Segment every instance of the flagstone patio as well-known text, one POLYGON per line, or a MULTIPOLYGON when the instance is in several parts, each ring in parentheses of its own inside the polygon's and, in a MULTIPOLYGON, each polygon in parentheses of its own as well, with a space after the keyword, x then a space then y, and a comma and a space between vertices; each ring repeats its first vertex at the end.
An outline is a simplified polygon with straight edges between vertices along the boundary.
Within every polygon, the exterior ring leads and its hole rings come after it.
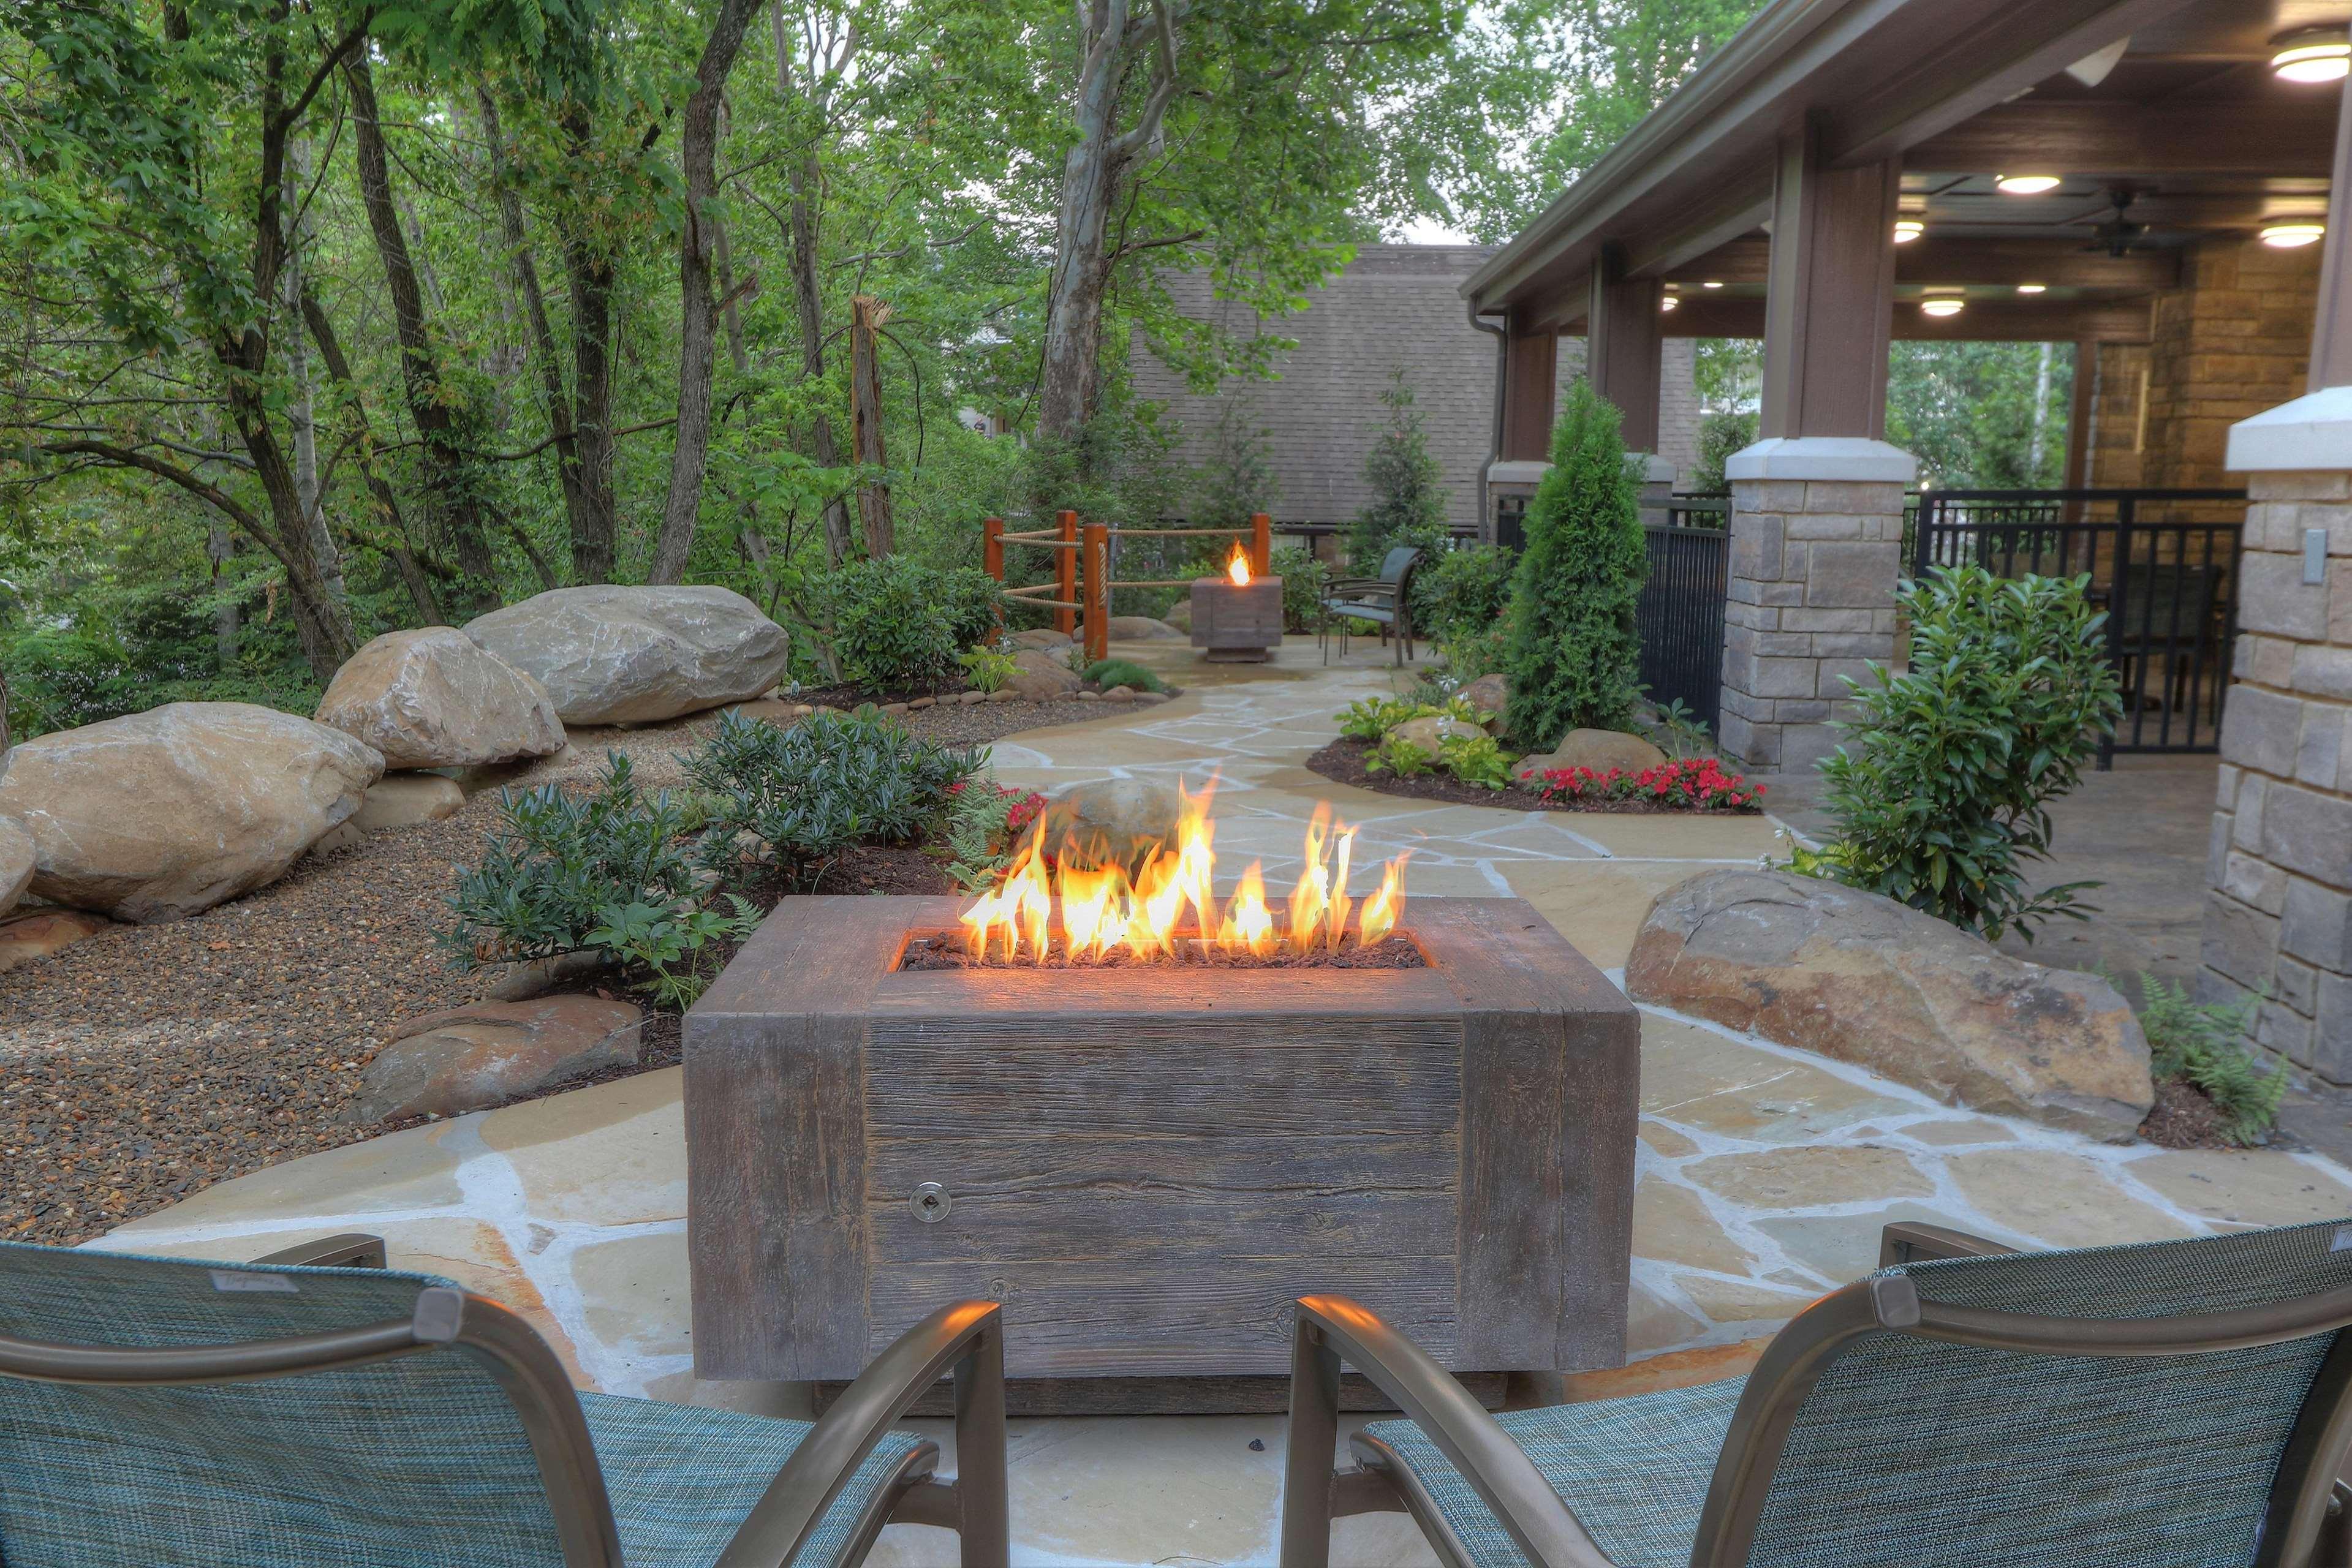
MULTIPOLYGON (((1630 1368, 1568 1379, 1570 1398, 1735 1375, 1791 1312, 1874 1263, 1877 1227, 1893 1218, 1934 1219, 2024 1246, 2068 1246, 2183 1235, 2352 1213, 2352 1175, 2315 1154, 2179 1152, 2105 1145, 2030 1124, 1958 1112, 1871 1073, 1658 1009, 1644 1009, 1630 1368)), ((697 1383, 690 1371, 679 1073, 673 1070, 390 1135, 228 1182, 113 1232, 100 1246, 168 1254, 239 1258, 337 1230, 383 1234, 395 1265, 446 1273, 520 1310, 555 1343, 583 1385, 661 1398, 774 1409, 781 1389, 697 1383)), ((1321 799, 1363 830, 1358 864, 1410 850, 1409 893, 1524 896, 1614 979, 1654 894, 1708 865, 1749 862, 1780 849, 1771 818, 1568 815, 1416 803, 1339 786, 1306 771, 1303 758, 1335 735, 1334 712, 1395 679, 1372 653, 1323 669, 1310 640, 1292 639, 1272 666, 1206 668, 1179 644, 1119 648, 1175 672, 1187 695, 1126 718, 1025 735, 995 749, 1000 778, 1048 789, 1109 776, 1219 778, 1217 845, 1232 868, 1262 856, 1270 886, 1286 887, 1305 819, 1321 799)), ((1017 1421, 1012 1447, 1015 1562, 1033 1564, 1271 1563, 1283 1449, 1279 1416, 1057 1419, 1017 1421)), ((1341 1521, 1333 1561, 1361 1565, 1433 1562, 1416 1531, 1392 1514, 1341 1521)), ((872 1561, 894 1564, 953 1563, 952 1541, 936 1530, 894 1525, 872 1561)))

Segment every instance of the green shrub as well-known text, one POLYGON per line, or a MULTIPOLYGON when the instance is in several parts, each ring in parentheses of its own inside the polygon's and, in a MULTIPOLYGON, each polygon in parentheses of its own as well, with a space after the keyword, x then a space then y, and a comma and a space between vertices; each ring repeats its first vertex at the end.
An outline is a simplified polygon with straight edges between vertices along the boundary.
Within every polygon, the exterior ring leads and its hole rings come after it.
POLYGON ((1516 552, 1506 548, 1465 544, 1444 549, 1423 560, 1412 577, 1410 609, 1415 633, 1441 646, 1489 635, 1504 617, 1509 604, 1516 552))
POLYGON ((541 959, 600 946, 628 952, 604 933, 667 922, 672 928, 654 952, 629 952, 652 969, 656 985, 694 974, 696 952, 719 931, 689 920, 698 908, 696 866, 678 841, 688 825, 680 805, 665 791, 646 796, 635 785, 629 758, 614 752, 596 789, 574 796, 555 785, 500 794, 502 820, 475 866, 460 869, 450 904, 456 922, 436 934, 456 968, 541 959))
POLYGON ((1729 489, 1724 469, 1728 457, 1756 442, 1759 424, 1757 414, 1751 412, 1720 412, 1705 416, 1700 423, 1696 458, 1690 488, 1699 494, 1719 494, 1729 489))
POLYGON ((1437 761, 1435 755, 1424 747, 1399 735, 1391 734, 1381 737, 1372 755, 1365 759, 1366 771, 1370 774, 1390 773, 1399 778, 1415 778, 1430 772, 1437 761))
POLYGON ((984 693, 993 693, 1008 685, 1019 669, 1014 655, 986 645, 977 645, 957 655, 971 688, 984 693))
POLYGON ((2143 974, 2144 1006, 2140 1020, 2151 1051, 2151 1073, 2158 1081, 2182 1080, 2206 1093, 2222 1118, 2224 1136, 2243 1146, 2265 1143, 2289 1081, 2284 1070, 2264 1070, 2242 1041, 2259 998, 2249 998, 2238 1003, 2196 1004, 2184 988, 2143 974))
POLYGON ((1270 558, 1270 570, 1283 581, 1283 614, 1286 632, 1305 633, 1313 631, 1320 619, 1320 603, 1329 573, 1307 548, 1292 545, 1275 547, 1270 558))
POLYGON ((1354 520, 1349 538, 1350 561, 1357 571, 1367 575, 1375 570, 1384 551, 1397 543, 1423 543, 1445 538, 1446 497, 1440 463, 1431 452, 1412 387, 1400 366, 1381 400, 1391 414, 1387 426, 1375 438, 1365 462, 1364 476, 1372 498, 1354 520))
POLYGON ((2035 925, 2053 915, 2084 916, 2075 894, 2094 883, 2064 884, 2028 895, 2021 883, 2020 862, 2046 858, 2053 831, 2047 803, 2071 789, 2121 713, 2116 678, 2106 650, 2104 617, 2084 598, 2089 578, 2000 580, 1976 566, 1904 584, 1897 603, 1912 627, 1909 670, 1896 676, 1874 664, 1871 685, 1848 680, 1862 713, 1843 725, 1846 741, 1820 766, 1828 786, 1824 802, 1837 827, 1828 850, 1795 868, 1887 895, 1995 941, 2011 928, 2031 940, 2035 925))
POLYGON ((901 555, 846 563, 829 576, 824 586, 830 611, 832 648, 846 676, 876 687, 887 689, 937 684, 957 673, 959 652, 991 636, 999 588, 985 573, 968 568, 937 569, 901 555))
POLYGON ((976 893, 992 887, 1013 859, 1024 834, 1047 805, 1043 792, 1003 787, 983 773, 969 779, 954 789, 948 823, 949 874, 965 890, 976 893))
POLYGON ((728 894, 728 912, 680 904, 650 904, 640 901, 603 910, 598 926, 587 934, 586 946, 606 948, 622 966, 647 976, 636 987, 651 995, 657 1005, 681 1011, 692 1006, 717 976, 717 967, 697 961, 715 942, 739 943, 759 926, 762 914, 739 895, 728 894))
POLYGON ((1369 743, 1377 742, 1396 727, 1413 718, 1442 711, 1437 706, 1402 699, 1373 697, 1353 702, 1337 716, 1342 737, 1369 743))
POLYGON ((763 847, 763 856, 795 887, 814 886, 833 859, 861 842, 908 842, 943 826, 954 788, 980 769, 985 759, 919 738, 868 707, 850 715, 819 712, 782 729, 727 711, 711 738, 682 759, 692 780, 716 798, 705 848, 704 863, 726 870, 739 859, 735 835, 749 831, 763 847))
POLYGON ((1525 549, 1517 562, 1512 588, 1505 662, 1511 692, 1506 728, 1517 742, 1530 750, 1550 750, 1570 728, 1627 729, 1639 693, 1635 608, 1647 571, 1646 544, 1637 513, 1638 487, 1620 438, 1620 414, 1581 381, 1571 387, 1552 438, 1551 463, 1527 511, 1525 549))
POLYGON ((1463 783, 1500 790, 1511 783, 1515 755, 1503 749, 1493 737, 1482 731, 1475 734, 1451 734, 1440 738, 1439 763, 1463 783))
POLYGON ((1160 692, 1165 690, 1164 683, 1150 669, 1130 660, 1112 658, 1090 663, 1081 673, 1083 679, 1097 684, 1106 690, 1123 685, 1139 691, 1160 692))

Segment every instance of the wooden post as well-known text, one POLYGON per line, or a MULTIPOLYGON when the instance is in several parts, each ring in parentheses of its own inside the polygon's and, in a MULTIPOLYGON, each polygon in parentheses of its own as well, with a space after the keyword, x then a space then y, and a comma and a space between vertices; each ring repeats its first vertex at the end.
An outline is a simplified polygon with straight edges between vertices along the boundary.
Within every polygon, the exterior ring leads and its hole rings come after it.
POLYGON ((2352 179, 2352 78, 2347 78, 2340 104, 2334 155, 2332 188, 2336 193, 2325 237, 2307 382, 2308 390, 2315 392, 2336 386, 2352 385, 2352 222, 2347 222, 2343 193, 2352 179))
MULTIPOLYGON (((1056 549, 1056 599, 1066 603, 1076 602, 1077 582, 1076 550, 1067 548, 1056 549)), ((1064 510, 1057 515, 1058 538, 1068 545, 1075 545, 1078 538, 1077 514, 1073 510, 1064 510)), ((1066 636, 1075 633, 1076 624, 1076 611, 1058 607, 1055 611, 1055 629, 1066 636)))
POLYGON ((1259 512, 1252 514, 1250 554, 1252 573, 1260 578, 1271 576, 1271 520, 1268 514, 1259 512))
POLYGON ((1662 376, 1662 284, 1657 278, 1624 278, 1622 250, 1612 244, 1595 263, 1588 329, 1588 374, 1594 391, 1615 405, 1621 413, 1622 444, 1628 452, 1655 455, 1660 439, 1659 402, 1662 376))
POLYGON ((1811 127, 1782 141, 1774 196, 1774 225, 1769 254, 1760 434, 1765 437, 1883 437, 1895 272, 1891 226, 1896 211, 1899 166, 1893 161, 1851 169, 1828 168, 1818 162, 1815 132, 1811 127))
POLYGON ((1531 327, 1515 313, 1505 341, 1504 406, 1501 423, 1499 457, 1507 461, 1548 461, 1553 420, 1557 359, 1557 334, 1550 326, 1531 327))
MULTIPOLYGON (((1001 518, 991 517, 983 520, 983 570, 1002 587, 1004 581, 1003 524, 1001 518)), ((992 612, 993 623, 999 634, 1004 630, 1001 597, 992 612)))
POLYGON ((1080 551, 1084 587, 1086 653, 1090 663, 1107 658, 1109 591, 1108 585, 1108 527, 1100 523, 1090 523, 1083 528, 1083 546, 1080 551))

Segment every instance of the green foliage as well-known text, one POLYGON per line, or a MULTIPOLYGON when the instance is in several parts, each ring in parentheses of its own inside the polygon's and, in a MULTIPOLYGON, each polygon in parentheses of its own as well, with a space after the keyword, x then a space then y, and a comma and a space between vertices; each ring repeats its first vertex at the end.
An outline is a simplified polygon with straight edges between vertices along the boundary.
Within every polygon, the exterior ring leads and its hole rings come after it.
POLYGON ((1349 536, 1350 562, 1358 571, 1375 570, 1385 550, 1399 543, 1426 544, 1444 538, 1447 495, 1442 484, 1442 468, 1429 445, 1413 392, 1401 366, 1381 398, 1390 415, 1387 426, 1378 434, 1366 459, 1364 473, 1372 498, 1355 519, 1349 536))
POLYGON ((1464 783, 1498 790, 1510 784, 1516 755, 1503 749, 1492 736, 1482 731, 1472 734, 1452 733, 1440 738, 1439 763, 1464 783))
POLYGON ((1438 552, 1422 561, 1412 580, 1411 609, 1415 632, 1441 645, 1470 641, 1492 631, 1505 617, 1510 598, 1517 552, 1503 547, 1461 544, 1438 552))
POLYGON ((970 779, 954 792, 947 828, 948 873, 965 890, 977 893, 992 886, 1011 862, 1025 832, 1043 812, 1046 800, 1041 792, 1002 787, 983 773, 970 779))
POLYGON ((1274 548, 1269 563, 1272 573, 1283 581, 1284 630, 1291 634, 1313 632, 1320 617, 1320 602, 1330 575, 1307 549, 1292 544, 1274 548))
POLYGON ((2053 831, 2047 803, 2072 789, 2122 709, 2105 643, 2105 619, 2085 598, 2089 579, 1997 579, 1979 567, 1967 567, 1904 585, 1897 604, 1912 627, 1909 670, 1896 676, 1874 664, 1869 685, 1849 681, 1862 712, 1844 725, 1846 742, 1820 766, 1828 786, 1824 803, 1837 825, 1832 850, 1794 868, 1885 894, 1994 941, 2011 928, 2031 939, 2036 925, 2055 915, 2083 918, 2078 883, 2026 894, 2020 862, 2046 858, 2053 831))
POLYGON ((985 693, 993 693, 1008 685, 1019 669, 1014 655, 990 646, 977 645, 957 655, 971 688, 985 693))
POLYGON ((2242 1041, 2260 998, 2249 998, 2235 1003, 2198 1004, 2191 1001, 2185 988, 2144 973, 2141 1024, 2151 1050, 2151 1074, 2158 1081, 2181 1080, 2204 1092, 2222 1118, 2225 1136, 2241 1146, 2265 1143, 2289 1082, 2285 1071, 2262 1066, 2242 1041))
POLYGON ((480 964, 526 962, 602 946, 591 934, 612 925, 611 913, 639 904, 677 924, 696 905, 696 868, 678 841, 687 824, 678 804, 665 791, 647 796, 636 787, 628 758, 614 752, 597 789, 576 796, 551 783, 528 791, 501 791, 501 822, 473 867, 460 869, 450 904, 456 921, 435 935, 461 971, 480 964))
POLYGON ((852 562, 833 572, 823 587, 831 614, 831 647, 845 675, 877 689, 891 690, 940 684, 958 672, 961 650, 989 636, 998 595, 996 584, 982 572, 968 568, 936 569, 903 555, 852 562))
POLYGON ((852 846, 868 842, 907 842, 941 828, 955 788, 984 767, 984 758, 921 739, 869 707, 850 715, 818 712, 782 728, 723 712, 712 737, 683 758, 689 778, 714 799, 704 862, 724 869, 740 860, 736 835, 752 834, 762 856, 795 888, 813 887, 832 861, 852 846))
POLYGON ((1443 711, 1434 706, 1403 699, 1374 697, 1356 700, 1338 716, 1342 737, 1369 743, 1377 742, 1396 727, 1419 716, 1443 711))
POLYGON ((1922 483, 1939 487, 2017 488, 2055 486, 2063 479, 2074 369, 2072 350, 2056 343, 1901 342, 1891 347, 1886 438, 1920 458, 1922 483))
POLYGON ((1420 777, 1432 771, 1437 761, 1437 757, 1426 748, 1397 734, 1383 736, 1373 752, 1365 761, 1366 772, 1376 775, 1387 773, 1402 779, 1420 777))
POLYGON ((1617 409, 1580 381, 1570 389, 1552 437, 1551 466, 1541 481, 1526 515, 1526 546, 1513 580, 1506 656, 1511 693, 1506 727, 1516 741, 1529 750, 1549 750, 1572 727, 1628 728, 1638 693, 1639 643, 1633 615, 1647 570, 1646 546, 1637 512, 1638 485, 1626 461, 1617 409))
POLYGON ((1695 715, 1678 697, 1654 710, 1654 717, 1646 727, 1652 739, 1674 759, 1690 759, 1706 756, 1712 751, 1712 737, 1707 725, 1695 715))
POLYGON ((1724 469, 1728 457, 1756 442, 1759 416, 1753 412, 1726 411, 1709 413, 1703 418, 1699 428, 1696 460, 1689 486, 1691 491, 1701 493, 1722 493, 1730 487, 1724 469))
POLYGON ((1098 685, 1106 691, 1118 685, 1127 685, 1139 692, 1159 692, 1166 690, 1164 682, 1150 669, 1130 660, 1111 658, 1091 663, 1081 673, 1083 679, 1098 685))
POLYGON ((717 976, 718 967, 706 961, 720 944, 737 944, 756 929, 763 916, 740 895, 728 894, 731 914, 708 908, 634 902, 600 910, 599 925, 586 934, 585 946, 606 949, 624 967, 643 975, 636 987, 650 995, 657 1007, 681 1011, 690 1008, 717 976))

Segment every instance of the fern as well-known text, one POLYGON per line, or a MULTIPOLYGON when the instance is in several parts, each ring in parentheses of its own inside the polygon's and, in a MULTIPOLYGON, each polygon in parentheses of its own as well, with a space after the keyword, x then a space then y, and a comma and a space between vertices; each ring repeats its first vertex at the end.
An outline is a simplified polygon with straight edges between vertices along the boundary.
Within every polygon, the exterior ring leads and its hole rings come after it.
POLYGON ((2143 974, 2144 1009, 2140 1019, 2151 1051, 2151 1074, 2160 1081, 2181 1080, 2204 1092, 2222 1117, 2224 1135, 2241 1146, 2265 1142, 2289 1081, 2284 1070, 2266 1070, 2241 1042, 2260 998, 2252 997, 2239 1003, 2200 1004, 2191 1001, 2184 988, 2143 974))

